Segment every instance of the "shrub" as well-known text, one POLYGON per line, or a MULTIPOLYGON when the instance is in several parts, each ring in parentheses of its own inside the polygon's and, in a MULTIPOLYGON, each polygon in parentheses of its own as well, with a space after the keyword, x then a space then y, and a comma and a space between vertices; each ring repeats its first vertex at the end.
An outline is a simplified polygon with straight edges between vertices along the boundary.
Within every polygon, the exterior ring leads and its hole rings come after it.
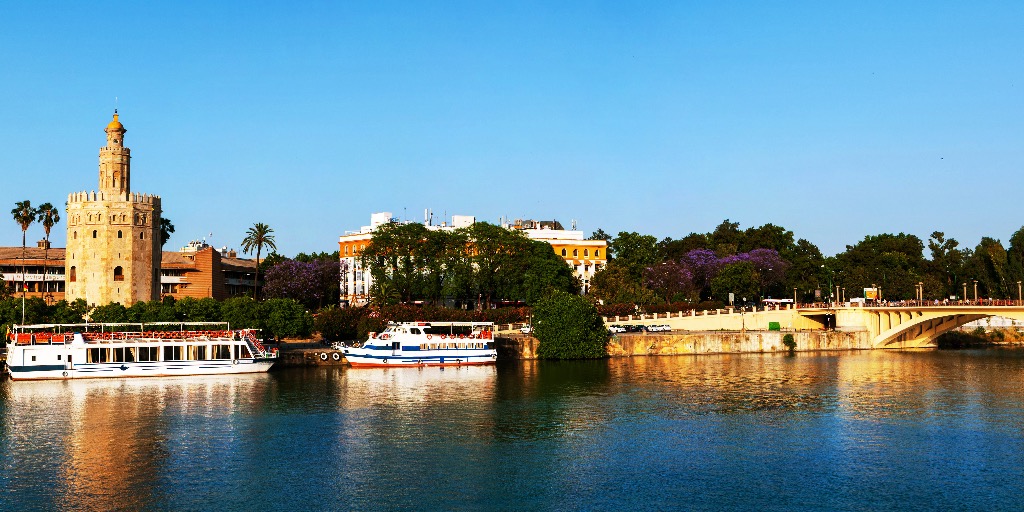
POLYGON ((790 352, 794 351, 796 347, 796 343, 793 334, 787 334, 783 336, 783 344, 790 352))
POLYGON ((537 354, 541 359, 585 359, 606 357, 606 347, 610 335, 595 307, 583 297, 560 291, 555 291, 537 303, 533 312, 534 334, 540 342, 537 354))

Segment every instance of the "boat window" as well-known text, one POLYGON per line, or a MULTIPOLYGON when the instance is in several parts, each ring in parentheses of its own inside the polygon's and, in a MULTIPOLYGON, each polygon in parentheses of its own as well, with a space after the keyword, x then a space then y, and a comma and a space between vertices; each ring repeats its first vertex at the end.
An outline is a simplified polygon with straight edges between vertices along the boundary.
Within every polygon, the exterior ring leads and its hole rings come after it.
POLYGON ((411 331, 412 334, 416 334, 417 335, 421 334, 421 330, 418 328, 412 328, 411 331))
POLYGON ((166 361, 178 361, 182 360, 182 346, 165 346, 163 360, 166 361))
POLYGON ((247 346, 241 345, 243 346, 239 346, 239 353, 238 358, 241 359, 248 359, 253 357, 250 351, 247 346))
POLYGON ((87 363, 101 363, 108 362, 109 359, 108 354, 108 349, 104 348, 88 348, 87 351, 87 363))
POLYGON ((213 345, 213 359, 231 359, 231 345, 213 345))
POLYGON ((400 342, 392 342, 392 350, 399 350, 401 349, 400 344, 400 342))
POLYGON ((148 362, 157 361, 157 347, 138 347, 137 352, 137 360, 141 362, 148 362))
POLYGON ((36 356, 34 355, 32 356, 31 357, 31 361, 34 362, 36 361, 36 356))
POLYGON ((188 360, 207 360, 207 347, 204 345, 188 345, 188 360))

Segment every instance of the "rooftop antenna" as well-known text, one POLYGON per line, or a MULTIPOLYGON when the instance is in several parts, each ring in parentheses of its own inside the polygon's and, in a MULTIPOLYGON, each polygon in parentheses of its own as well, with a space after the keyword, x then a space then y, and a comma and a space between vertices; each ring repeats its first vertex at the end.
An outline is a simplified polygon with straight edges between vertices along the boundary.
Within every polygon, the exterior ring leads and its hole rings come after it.
POLYGON ((575 231, 577 227, 577 221, 574 219, 572 219, 571 222, 571 230, 575 231))
POLYGON ((118 110, 118 98, 119 97, 115 96, 115 106, 114 113, 117 114, 118 110))

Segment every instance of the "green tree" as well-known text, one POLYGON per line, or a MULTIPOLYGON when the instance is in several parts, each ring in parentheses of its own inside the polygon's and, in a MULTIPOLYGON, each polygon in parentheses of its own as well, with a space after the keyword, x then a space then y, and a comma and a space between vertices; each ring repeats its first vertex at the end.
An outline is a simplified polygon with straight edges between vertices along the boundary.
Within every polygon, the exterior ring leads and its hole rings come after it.
POLYGON ((220 302, 215 299, 209 297, 200 299, 190 297, 186 297, 174 302, 175 316, 183 321, 196 322, 200 322, 221 321, 220 302))
POLYGON ((594 305, 584 298, 574 294, 560 291, 554 291, 535 305, 533 312, 533 321, 534 335, 539 341, 538 356, 543 359, 583 359, 602 358, 607 356, 606 348, 610 335, 594 305))
POLYGON ((640 282, 633 278, 627 269, 616 262, 619 260, 612 260, 607 266, 596 273, 591 280, 590 296, 607 304, 635 304, 640 305, 653 304, 659 302, 659 297, 655 292, 647 288, 640 282))
POLYGON ((522 231, 511 230, 485 222, 478 222, 462 230, 470 244, 470 259, 474 291, 484 300, 483 305, 490 304, 494 298, 510 298, 515 284, 525 264, 524 254, 529 253, 530 241, 522 231))
POLYGON ((168 218, 161 217, 160 224, 160 242, 162 247, 168 242, 175 230, 174 226, 168 218))
POLYGON ((275 238, 273 234, 274 230, 264 223, 257 223, 248 229, 245 237, 242 242, 242 247, 245 253, 250 253, 254 248, 256 252, 256 269, 254 282, 253 299, 258 300, 257 292, 258 288, 259 276, 260 255, 264 246, 276 251, 276 247, 275 238))
POLYGON ((620 232, 609 245, 614 254, 616 263, 624 268, 632 279, 638 283, 640 282, 644 269, 658 262, 657 238, 649 235, 644 235, 634 232, 620 232))
POLYGON ((388 277, 383 276, 379 279, 376 279, 373 283, 371 291, 371 304, 378 306, 387 306, 397 304, 401 302, 401 294, 388 277))
POLYGON ((364 268, 368 268, 373 276, 375 282, 386 280, 398 291, 402 301, 410 302, 417 291, 425 288, 424 284, 428 262, 434 255, 427 252, 434 245, 427 243, 430 233, 424 225, 416 223, 389 223, 380 226, 375 230, 370 242, 362 252, 361 257, 364 268))
POLYGON ((708 236, 708 240, 710 244, 710 248, 715 251, 717 255, 721 257, 736 254, 744 244, 744 232, 739 230, 739 223, 731 222, 726 218, 722 223, 715 228, 708 236))
POLYGON ((761 287, 761 278, 753 264, 747 260, 726 265, 712 281, 711 286, 713 298, 727 303, 729 292, 734 293, 737 301, 745 298, 749 301, 759 298, 761 287))
POLYGON ((582 284, 571 268, 559 255, 555 254, 550 244, 542 241, 530 241, 528 250, 524 255, 526 259, 519 283, 520 287, 515 297, 533 305, 552 290, 558 290, 574 294, 579 294, 582 284))
MULTIPOLYGON (((967 262, 965 276, 970 276, 970 281, 978 280, 978 296, 992 298, 1008 298, 1010 294, 1010 288, 1007 277, 1008 263, 1007 253, 999 240, 988 237, 983 237, 967 262)), ((968 293, 974 294, 970 283, 968 293)))
POLYGON ((321 310, 314 318, 314 330, 320 333, 324 340, 334 341, 353 340, 358 339, 358 326, 366 308, 356 308, 350 307, 346 308, 332 307, 321 310))
POLYGON ((46 274, 48 274, 48 259, 49 239, 52 227, 60 220, 59 212, 52 204, 47 202, 42 204, 38 209, 38 220, 44 228, 45 235, 44 254, 44 293, 49 295, 49 284, 46 280, 46 274))
POLYGON ((125 323, 130 321, 128 315, 127 309, 120 303, 110 303, 108 304, 94 307, 89 313, 89 317, 92 322, 103 323, 125 323))
POLYGON ((233 329, 239 329, 254 328, 261 329, 264 327, 261 321, 261 315, 259 305, 255 300, 246 296, 225 299, 220 306, 221 316, 220 320, 229 323, 233 329))
POLYGON ((958 249, 959 242, 952 238, 946 239, 943 232, 935 231, 931 235, 927 244, 932 258, 925 267, 929 281, 935 281, 936 285, 935 295, 944 297, 961 295, 958 289, 958 279, 962 274, 966 255, 963 250, 958 249))
POLYGON ((264 321, 264 330, 266 334, 279 340, 288 337, 309 337, 313 323, 312 317, 306 310, 302 304, 292 299, 268 299, 259 305, 264 321))
POLYGON ((79 298, 69 303, 65 300, 59 301, 51 307, 51 322, 63 324, 80 323, 84 322, 84 318, 88 310, 88 305, 84 299, 79 298))
MULTIPOLYGON (((32 206, 29 200, 16 202, 15 208, 11 212, 16 223, 18 223, 22 231, 22 281, 21 288, 23 302, 27 294, 26 279, 25 273, 26 271, 25 263, 26 255, 26 235, 28 227, 37 219, 38 214, 38 210, 32 206)), ((25 313, 23 307, 23 322, 25 321, 24 317, 25 313)))

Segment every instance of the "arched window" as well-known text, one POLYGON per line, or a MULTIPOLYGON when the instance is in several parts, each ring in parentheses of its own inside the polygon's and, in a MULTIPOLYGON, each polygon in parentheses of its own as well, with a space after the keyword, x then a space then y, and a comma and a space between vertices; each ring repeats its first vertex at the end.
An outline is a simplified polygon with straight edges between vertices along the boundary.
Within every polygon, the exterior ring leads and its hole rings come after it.
POLYGON ((574 249, 573 252, 573 257, 577 257, 578 255, 578 249, 574 249))
POLYGON ((95 230, 93 230, 92 234, 92 238, 97 238, 97 231, 95 230))
POLYGON ((346 245, 345 248, 345 255, 349 255, 349 246, 346 245))
POLYGON ((566 248, 565 250, 564 247, 561 251, 561 256, 565 257, 567 254, 566 248))
POLYGON ((76 282, 77 278, 76 270, 76 266, 72 266, 70 267, 69 276, 69 282, 76 282))
POLYGON ((73 234, 73 239, 77 239, 77 231, 74 231, 73 234))
POLYGON ((121 230, 118 230, 117 235, 117 236, 119 239, 123 237, 122 235, 123 235, 121 230))
POLYGON ((589 257, 589 249, 585 249, 584 252, 584 257, 589 257))
POLYGON ((118 266, 114 268, 114 281, 123 281, 124 279, 123 270, 121 266, 118 266))
POLYGON ((597 249, 595 251, 595 257, 600 257, 600 251, 601 250, 597 249))

